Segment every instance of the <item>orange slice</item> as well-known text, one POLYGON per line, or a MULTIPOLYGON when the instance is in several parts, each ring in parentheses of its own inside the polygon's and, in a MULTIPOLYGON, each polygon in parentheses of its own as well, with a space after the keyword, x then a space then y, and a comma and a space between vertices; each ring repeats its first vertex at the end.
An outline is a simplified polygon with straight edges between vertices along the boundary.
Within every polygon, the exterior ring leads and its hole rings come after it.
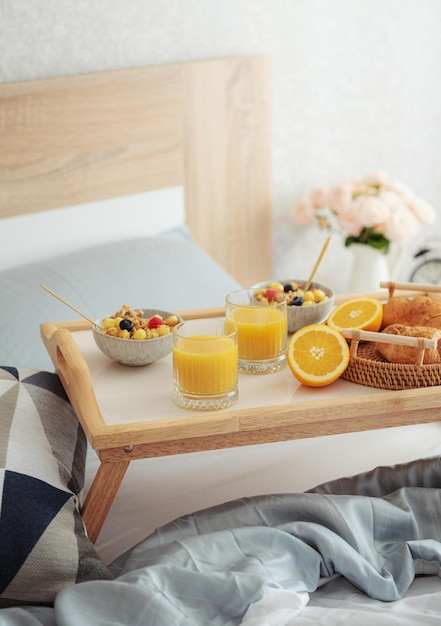
POLYGON ((336 330, 341 330, 347 328, 357 329, 376 332, 380 330, 383 316, 383 306, 381 301, 375 298, 369 297, 359 297, 347 301, 335 307, 331 312, 327 320, 327 325, 336 330))
POLYGON ((320 387, 330 384, 339 378, 345 370, 349 362, 350 354, 348 343, 340 332, 324 324, 313 324, 302 328, 291 336, 288 343, 287 356, 288 365, 296 378, 305 385, 313 387, 320 387))

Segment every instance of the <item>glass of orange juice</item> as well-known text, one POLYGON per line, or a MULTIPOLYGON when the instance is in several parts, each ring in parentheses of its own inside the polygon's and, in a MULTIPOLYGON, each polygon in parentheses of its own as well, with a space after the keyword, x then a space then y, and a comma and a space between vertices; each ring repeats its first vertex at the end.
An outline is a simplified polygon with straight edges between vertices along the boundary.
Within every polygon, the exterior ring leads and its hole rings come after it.
POLYGON ((214 410, 227 408, 235 403, 238 398, 238 354, 237 327, 231 322, 224 319, 197 319, 185 321, 173 329, 173 346, 172 353, 173 361, 174 401, 176 405, 182 408, 194 410, 214 410))
POLYGON ((261 289, 243 289, 229 293, 226 297, 226 319, 235 323, 238 329, 238 364, 239 372, 253 374, 264 374, 279 371, 286 365, 286 352, 288 336, 287 327, 287 305, 284 293, 275 291, 270 300, 266 298, 262 299, 261 289))

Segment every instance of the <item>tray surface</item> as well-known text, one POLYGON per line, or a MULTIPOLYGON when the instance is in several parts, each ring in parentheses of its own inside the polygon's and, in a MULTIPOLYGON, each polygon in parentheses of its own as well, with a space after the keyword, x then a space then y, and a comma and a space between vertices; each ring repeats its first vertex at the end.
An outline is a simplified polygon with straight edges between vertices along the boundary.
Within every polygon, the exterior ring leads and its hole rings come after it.
MULTIPOLYGON (((42 325, 42 337, 64 386, 95 449, 107 449, 134 443, 153 444, 193 440, 194 449, 204 449, 203 438, 211 438, 210 447, 227 447, 388 427, 435 420, 435 407, 439 406, 440 391, 435 387, 429 390, 409 389, 394 391, 362 385, 342 378, 327 387, 311 388, 301 385, 287 368, 275 374, 250 376, 242 374, 239 380, 239 401, 226 411, 192 412, 176 407, 172 401, 171 356, 143 368, 128 368, 111 361, 101 354, 94 344, 88 322, 77 321, 42 325)), ((184 318, 223 315, 223 309, 180 312, 184 318)), ((157 456, 161 454, 160 446, 153 454, 157 456)))

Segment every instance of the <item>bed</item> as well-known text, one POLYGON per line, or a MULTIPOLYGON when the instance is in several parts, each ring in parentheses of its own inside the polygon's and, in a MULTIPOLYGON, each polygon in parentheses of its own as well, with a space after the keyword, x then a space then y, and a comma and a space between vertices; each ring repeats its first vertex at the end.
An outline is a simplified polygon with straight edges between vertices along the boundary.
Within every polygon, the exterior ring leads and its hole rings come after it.
POLYGON ((262 54, 0 85, 0 173, 1 413, 2 441, 0 624, 150 624, 368 624, 415 624, 438 624, 441 613, 439 520, 440 502, 440 430, 438 422, 147 459, 131 464, 96 542, 92 545, 79 512, 99 463, 86 439, 40 338, 40 323, 73 319, 74 313, 39 287, 43 282, 92 318, 117 309, 124 303, 175 310, 222 306, 225 292, 272 278, 271 58, 262 54))

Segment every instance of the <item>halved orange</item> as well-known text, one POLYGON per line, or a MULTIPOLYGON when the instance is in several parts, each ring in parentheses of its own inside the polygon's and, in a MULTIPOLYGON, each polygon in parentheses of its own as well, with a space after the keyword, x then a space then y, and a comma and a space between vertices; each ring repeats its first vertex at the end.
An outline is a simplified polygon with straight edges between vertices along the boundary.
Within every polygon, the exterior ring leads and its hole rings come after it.
POLYGON ((325 324, 314 324, 303 327, 291 336, 288 343, 287 354, 288 365, 296 378, 305 385, 313 387, 321 387, 332 383, 342 375, 349 363, 350 353, 348 344, 341 332, 330 327, 325 324))
POLYGON ((376 332, 380 330, 383 316, 383 305, 381 301, 372 297, 359 297, 347 301, 335 307, 331 312, 327 320, 327 325, 336 330, 341 330, 346 328, 357 329, 376 332))

